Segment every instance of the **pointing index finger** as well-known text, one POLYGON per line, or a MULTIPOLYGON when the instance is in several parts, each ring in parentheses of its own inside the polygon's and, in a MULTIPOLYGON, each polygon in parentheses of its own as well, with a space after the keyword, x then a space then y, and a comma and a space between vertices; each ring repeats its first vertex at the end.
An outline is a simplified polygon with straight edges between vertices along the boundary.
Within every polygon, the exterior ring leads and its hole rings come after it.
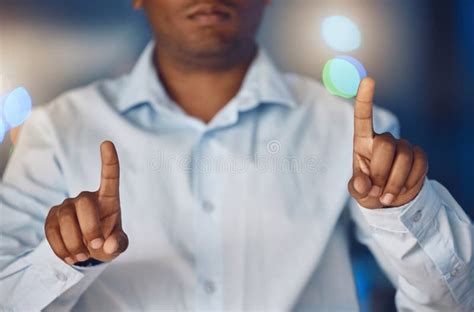
POLYGON ((120 175, 119 160, 117 152, 113 143, 109 141, 106 141, 102 143, 100 148, 101 152, 101 160, 102 164, 101 169, 101 181, 99 191, 99 197, 114 197, 119 198, 119 183, 120 175))
POLYGON ((354 137, 372 138, 374 134, 373 133, 373 99, 375 91, 375 81, 369 77, 365 77, 361 82, 358 91, 355 104, 354 113, 354 137))

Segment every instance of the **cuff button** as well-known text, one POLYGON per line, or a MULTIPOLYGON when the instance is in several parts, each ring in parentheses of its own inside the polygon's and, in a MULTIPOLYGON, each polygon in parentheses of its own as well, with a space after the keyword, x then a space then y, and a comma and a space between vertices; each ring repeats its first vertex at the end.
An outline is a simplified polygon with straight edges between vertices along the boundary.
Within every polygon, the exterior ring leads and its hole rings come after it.
POLYGON ((459 274, 461 270, 461 266, 459 265, 458 265, 452 270, 451 275, 452 277, 456 277, 458 274, 459 276, 459 274))
POLYGON ((422 216, 422 212, 419 210, 417 211, 416 211, 414 215, 412 217, 412 221, 416 223, 419 221, 420 221, 420 220, 422 216))
POLYGON ((64 282, 68 281, 67 280, 67 276, 64 273, 58 272, 56 273, 56 277, 59 281, 64 282))

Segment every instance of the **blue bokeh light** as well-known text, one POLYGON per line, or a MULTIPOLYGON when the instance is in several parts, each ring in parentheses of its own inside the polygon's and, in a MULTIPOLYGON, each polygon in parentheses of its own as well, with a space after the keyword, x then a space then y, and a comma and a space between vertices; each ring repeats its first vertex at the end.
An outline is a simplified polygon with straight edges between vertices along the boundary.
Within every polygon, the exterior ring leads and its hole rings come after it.
POLYGON ((6 96, 4 95, 0 95, 0 143, 3 143, 4 138, 8 130, 8 126, 4 121, 2 111, 3 113, 4 100, 5 102, 6 96))
POLYGON ((8 129, 7 128, 4 122, 3 123, 3 118, 0 117, 0 143, 2 143, 4 139, 6 133, 8 129))
POLYGON ((3 114, 4 120, 8 125, 9 128, 13 128, 18 126, 24 123, 28 117, 31 111, 32 107, 32 101, 30 96, 27 90, 22 87, 18 87, 9 94, 8 94, 4 100, 3 107, 3 114))
POLYGON ((363 64, 357 59, 353 57, 345 55, 340 55, 342 56, 337 56, 336 59, 339 59, 344 60, 352 64, 357 70, 361 79, 365 78, 368 75, 366 70, 363 64))
POLYGON ((344 16, 331 16, 325 18, 322 23, 322 36, 326 43, 332 48, 338 51, 345 52, 352 51, 359 48, 362 40, 361 33, 357 25, 353 21, 348 18, 344 16))

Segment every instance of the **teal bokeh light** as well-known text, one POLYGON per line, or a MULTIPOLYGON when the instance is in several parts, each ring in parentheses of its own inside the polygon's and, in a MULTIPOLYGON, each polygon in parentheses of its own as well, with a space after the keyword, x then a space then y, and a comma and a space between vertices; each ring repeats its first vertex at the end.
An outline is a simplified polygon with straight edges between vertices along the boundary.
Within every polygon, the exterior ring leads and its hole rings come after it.
POLYGON ((337 56, 336 59, 339 59, 347 61, 353 65, 357 70, 361 78, 362 79, 366 77, 367 77, 367 72, 364 66, 360 61, 353 57, 345 55, 340 55, 342 56, 337 56))
POLYGON ((363 78, 367 76, 367 73, 362 63, 350 56, 339 56, 328 61, 324 67, 323 72, 323 83, 329 92, 334 95, 346 98, 353 98, 357 93, 360 82, 363 78))
POLYGON ((361 33, 357 25, 353 21, 348 18, 344 16, 329 16, 324 19, 322 23, 322 36, 324 40, 329 46, 335 50, 342 52, 348 52, 360 48, 362 39, 361 33))

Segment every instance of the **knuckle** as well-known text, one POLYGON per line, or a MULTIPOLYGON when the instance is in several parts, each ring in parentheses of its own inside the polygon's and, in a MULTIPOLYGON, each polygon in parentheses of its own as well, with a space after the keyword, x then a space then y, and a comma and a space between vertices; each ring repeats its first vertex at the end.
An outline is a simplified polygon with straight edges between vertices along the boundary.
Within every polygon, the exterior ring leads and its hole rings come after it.
POLYGON ((376 138, 374 142, 377 148, 388 151, 393 152, 395 149, 395 142, 391 134, 382 134, 376 138))
POLYGON ((59 222, 70 221, 76 220, 75 219, 75 211, 72 206, 68 205, 70 206, 65 206, 61 207, 58 211, 58 218, 59 222))
POLYGON ((380 139, 381 140, 388 141, 392 141, 393 143, 394 139, 393 135, 389 132, 385 132, 383 133, 382 133, 378 136, 380 139))
POLYGON ((75 199, 75 203, 82 206, 83 205, 91 205, 92 203, 92 198, 91 194, 84 192, 83 192, 75 199))
POLYGON ((422 160, 426 161, 427 157, 426 154, 422 148, 418 146, 414 146, 413 149, 413 153, 414 153, 416 157, 420 158, 422 160))
POLYGON ((66 198, 61 204, 54 207, 50 210, 50 213, 52 213, 59 219, 61 215, 73 205, 73 203, 71 199, 70 198, 66 198))
POLYGON ((76 197, 74 201, 77 202, 77 201, 85 196, 85 191, 83 191, 79 193, 76 197))
POLYGON ((78 198, 91 198, 93 194, 92 192, 88 191, 82 191, 82 193, 81 191, 77 197, 78 198))
POLYGON ((404 151, 399 151, 397 154, 397 161, 401 162, 403 164, 408 164, 412 162, 412 159, 413 157, 409 150, 402 150, 404 151))
POLYGON ((52 207, 49 211, 45 220, 45 226, 50 222, 52 218, 56 218, 57 216, 57 210, 60 208, 57 206, 53 206, 55 207, 52 207))
POLYGON ((393 141, 384 140, 379 143, 379 148, 385 151, 389 152, 393 152, 395 149, 395 143, 394 145, 393 141))
POLYGON ((59 214, 60 216, 65 215, 72 215, 74 212, 73 206, 71 205, 66 205, 68 206, 64 206, 59 209, 59 214))
POLYGON ((67 206, 71 204, 72 203, 72 199, 71 198, 67 198, 63 200, 63 202, 58 206, 67 206))
POLYGON ((60 206, 56 207, 56 208, 54 212, 54 217, 57 218, 55 219, 59 221, 61 213, 62 207, 64 206, 60 206))
POLYGON ((404 139, 400 139, 398 142, 398 143, 401 147, 410 148, 411 148, 411 144, 408 140, 404 139))

